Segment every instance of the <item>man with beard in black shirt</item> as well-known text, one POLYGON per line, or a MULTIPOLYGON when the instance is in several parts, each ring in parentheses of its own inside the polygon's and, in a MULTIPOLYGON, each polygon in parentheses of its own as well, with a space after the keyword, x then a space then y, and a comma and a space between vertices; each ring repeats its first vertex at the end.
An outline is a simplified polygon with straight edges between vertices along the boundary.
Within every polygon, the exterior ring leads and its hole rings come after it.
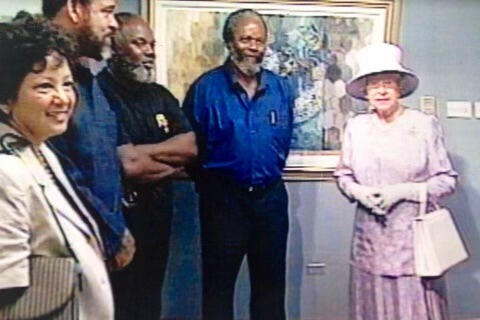
POLYGON ((128 226, 136 240, 137 251, 132 262, 128 267, 114 275, 117 279, 113 282, 122 288, 114 288, 119 294, 115 295, 116 319, 146 319, 159 320, 161 315, 161 292, 167 262, 172 209, 172 187, 170 178, 183 170, 183 166, 197 154, 195 136, 175 97, 164 87, 155 82, 155 68, 154 35, 147 23, 141 17, 127 13, 120 13, 116 15, 120 30, 114 36, 112 45, 113 53, 107 67, 98 76, 100 86, 137 150, 150 156, 157 164, 153 172, 144 167, 142 173, 125 171, 124 186, 125 190, 124 211, 128 226), (164 170, 159 170, 160 165, 164 170))

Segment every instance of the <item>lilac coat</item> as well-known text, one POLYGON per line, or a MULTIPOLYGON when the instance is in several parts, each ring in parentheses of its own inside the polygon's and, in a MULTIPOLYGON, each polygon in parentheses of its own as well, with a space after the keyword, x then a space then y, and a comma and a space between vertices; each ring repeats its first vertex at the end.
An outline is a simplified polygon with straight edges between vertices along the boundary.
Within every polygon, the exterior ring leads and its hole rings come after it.
MULTIPOLYGON (((410 182, 427 182, 429 202, 436 202, 440 198, 454 191, 457 173, 453 169, 446 150, 442 130, 436 118, 415 110, 405 109, 404 113, 392 123, 388 124, 381 122, 375 113, 359 115, 349 121, 345 131, 340 164, 334 174, 342 192, 349 183, 356 182, 362 185, 380 188, 387 185, 410 182)), ((353 264, 358 268, 373 274, 395 276, 414 275, 412 219, 418 214, 418 203, 403 200, 389 210, 384 223, 362 206, 357 206, 352 247, 353 264)))

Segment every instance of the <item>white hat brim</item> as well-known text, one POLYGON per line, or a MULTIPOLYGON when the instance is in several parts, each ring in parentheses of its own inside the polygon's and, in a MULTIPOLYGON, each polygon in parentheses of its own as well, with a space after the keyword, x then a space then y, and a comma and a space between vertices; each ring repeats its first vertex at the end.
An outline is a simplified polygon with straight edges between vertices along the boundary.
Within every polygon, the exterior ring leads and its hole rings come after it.
POLYGON ((417 89, 419 82, 419 80, 415 74, 406 69, 399 70, 398 68, 394 70, 384 70, 377 72, 372 72, 364 74, 361 74, 348 82, 347 87, 347 92, 353 97, 362 100, 367 101, 366 94, 367 77, 378 74, 389 73, 394 73, 399 74, 403 76, 402 85, 400 94, 400 98, 406 97, 413 93, 417 89))

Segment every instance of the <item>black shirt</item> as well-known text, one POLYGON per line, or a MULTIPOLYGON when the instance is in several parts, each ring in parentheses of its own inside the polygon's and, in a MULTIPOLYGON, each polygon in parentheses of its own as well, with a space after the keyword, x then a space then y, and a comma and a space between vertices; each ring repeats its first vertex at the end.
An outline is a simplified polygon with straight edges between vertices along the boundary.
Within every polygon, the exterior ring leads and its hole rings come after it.
MULTIPOLYGON (((106 68, 98 74, 98 82, 111 106, 117 115, 130 139, 133 144, 149 144, 162 142, 176 135, 192 131, 192 129, 177 100, 165 87, 156 83, 151 83, 141 84, 136 87, 128 87, 116 80, 108 69, 106 68)), ((163 181, 156 184, 156 189, 151 186, 136 186, 124 182, 125 190, 132 192, 133 189, 140 194, 139 199, 151 200, 151 196, 158 200, 165 200, 165 193, 171 193, 171 187, 169 181, 163 181)))
POLYGON ((112 107, 119 117, 133 144, 145 144, 161 142, 166 140, 178 134, 193 131, 188 121, 179 105, 178 100, 164 87, 156 83, 141 84, 140 87, 130 88, 118 82, 106 68, 98 76, 99 84, 112 107))

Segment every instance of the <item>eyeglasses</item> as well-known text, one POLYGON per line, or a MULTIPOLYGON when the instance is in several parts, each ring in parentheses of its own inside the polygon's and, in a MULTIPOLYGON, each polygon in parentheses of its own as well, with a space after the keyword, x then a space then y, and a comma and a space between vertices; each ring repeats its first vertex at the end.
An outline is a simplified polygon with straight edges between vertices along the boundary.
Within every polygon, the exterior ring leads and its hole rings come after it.
POLYGON ((374 90, 382 88, 391 89, 399 87, 399 82, 398 80, 390 79, 382 79, 384 80, 378 79, 379 80, 375 79, 371 80, 367 80, 367 82, 366 89, 369 90, 373 89, 374 90))

